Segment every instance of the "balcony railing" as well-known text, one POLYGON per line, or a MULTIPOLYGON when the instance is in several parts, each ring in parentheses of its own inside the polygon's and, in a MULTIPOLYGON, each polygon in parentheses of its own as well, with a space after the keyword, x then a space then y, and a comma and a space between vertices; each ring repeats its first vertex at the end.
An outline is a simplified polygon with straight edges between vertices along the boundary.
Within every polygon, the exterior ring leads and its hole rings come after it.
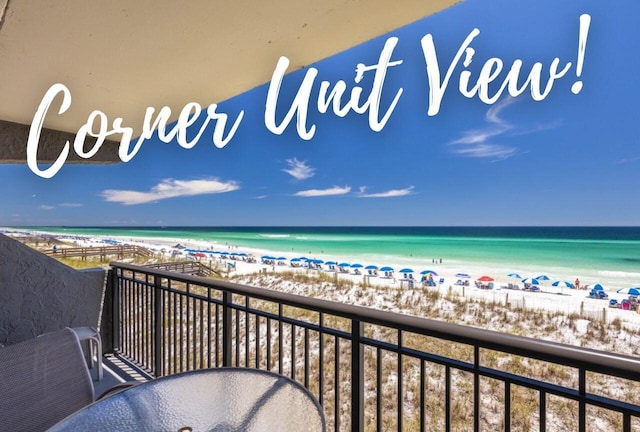
POLYGON ((114 350, 154 375, 161 376, 202 368, 236 366, 273 370, 297 380, 311 390, 323 406, 329 430, 341 431, 530 430, 622 430, 627 432, 640 429, 640 359, 631 357, 389 312, 283 293, 276 291, 121 263, 112 263, 110 290, 112 297, 114 350))

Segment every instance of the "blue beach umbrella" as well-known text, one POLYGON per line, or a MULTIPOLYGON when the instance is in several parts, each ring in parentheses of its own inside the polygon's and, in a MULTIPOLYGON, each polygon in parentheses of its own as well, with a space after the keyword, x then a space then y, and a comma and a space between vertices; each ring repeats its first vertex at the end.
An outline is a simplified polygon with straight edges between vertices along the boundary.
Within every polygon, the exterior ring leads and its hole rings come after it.
POLYGON ((521 281, 525 284, 539 285, 540 283, 541 282, 537 279, 533 278, 526 278, 521 281))
POLYGON ((633 296, 640 296, 640 287, 633 287, 631 288, 622 288, 617 290, 616 292, 618 293, 627 294, 633 296))
POLYGON ((535 278, 536 279, 540 281, 544 281, 549 280, 551 279, 546 275, 542 274, 544 275, 540 275, 535 278))
POLYGON ((522 279, 521 275, 517 273, 511 273, 507 275, 509 277, 518 279, 522 279))
POLYGON ((289 261, 294 262, 299 262, 302 260, 299 258, 293 258, 289 261))
POLYGON ((413 273, 414 271, 412 269, 408 268, 404 268, 399 271, 401 273, 413 273))
POLYGON ((586 288, 593 290, 591 291, 603 291, 605 290, 604 286, 599 283, 597 283, 595 284, 590 285, 586 288))
POLYGON ((455 277, 463 279, 467 279, 471 277, 469 274, 463 273, 457 273, 455 276, 455 277))
POLYGON ((573 287, 573 284, 570 282, 566 281, 562 281, 558 280, 559 281, 554 281, 552 284, 552 286, 561 287, 565 287, 569 288, 573 287))
POLYGON ((350 266, 353 268, 362 268, 363 266, 364 265, 357 263, 355 263, 350 266))
POLYGON ((328 261, 324 263, 327 265, 336 265, 336 262, 334 261, 328 261))
POLYGON ((379 268, 375 265, 369 265, 365 267, 365 270, 376 270, 379 268))
POLYGON ((438 276, 438 273, 434 271, 430 270, 424 270, 419 274, 425 275, 430 274, 434 276, 438 276))
POLYGON ((337 265, 340 267, 350 267, 350 264, 346 262, 344 262, 337 265))
MULTIPOLYGON (((387 272, 391 272, 395 270, 391 267, 387 266, 380 268, 380 271, 387 272)), ((367 268, 368 270, 368 267, 367 268)))

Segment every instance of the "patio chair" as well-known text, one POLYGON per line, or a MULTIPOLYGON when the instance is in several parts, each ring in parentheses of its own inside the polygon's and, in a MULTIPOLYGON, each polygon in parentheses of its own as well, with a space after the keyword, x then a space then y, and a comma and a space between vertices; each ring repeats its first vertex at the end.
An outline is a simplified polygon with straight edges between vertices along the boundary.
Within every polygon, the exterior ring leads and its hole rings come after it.
POLYGON ((60 330, 0 349, 0 429, 15 431, 39 431, 44 430, 94 401, 94 387, 77 334, 70 327, 60 330))

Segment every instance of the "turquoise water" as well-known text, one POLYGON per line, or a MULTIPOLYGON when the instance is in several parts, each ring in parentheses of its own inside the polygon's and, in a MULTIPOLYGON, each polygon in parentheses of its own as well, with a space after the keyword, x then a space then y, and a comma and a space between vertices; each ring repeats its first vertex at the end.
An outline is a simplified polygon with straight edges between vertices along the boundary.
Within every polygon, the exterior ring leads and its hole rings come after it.
POLYGON ((215 250, 228 250, 229 246, 261 252, 271 252, 290 257, 307 256, 368 264, 410 267, 417 271, 428 269, 456 272, 490 272, 499 280, 508 273, 517 272, 525 276, 549 275, 553 279, 572 280, 579 277, 587 283, 597 282, 619 287, 640 285, 640 228, 632 227, 442 227, 273 227, 187 228, 173 227, 165 228, 47 227, 30 227, 29 229, 68 234, 90 235, 105 238, 133 238, 189 240, 203 242, 215 250))

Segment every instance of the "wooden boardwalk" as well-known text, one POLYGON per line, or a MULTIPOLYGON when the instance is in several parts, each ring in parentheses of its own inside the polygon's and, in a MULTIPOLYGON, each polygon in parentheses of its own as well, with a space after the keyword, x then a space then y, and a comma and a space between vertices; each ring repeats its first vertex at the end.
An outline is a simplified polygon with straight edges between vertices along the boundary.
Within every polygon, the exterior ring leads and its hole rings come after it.
POLYGON ((172 271, 181 273, 202 276, 209 276, 213 274, 220 276, 220 273, 214 269, 198 261, 181 261, 177 262, 172 262, 149 264, 144 266, 155 269, 172 271))
POLYGON ((97 256, 104 260, 108 257, 114 256, 120 259, 131 255, 143 257, 153 257, 153 252, 145 248, 134 245, 114 245, 112 246, 88 247, 80 247, 64 248, 64 247, 42 251, 47 255, 59 258, 80 258, 85 259, 88 257, 97 256))

